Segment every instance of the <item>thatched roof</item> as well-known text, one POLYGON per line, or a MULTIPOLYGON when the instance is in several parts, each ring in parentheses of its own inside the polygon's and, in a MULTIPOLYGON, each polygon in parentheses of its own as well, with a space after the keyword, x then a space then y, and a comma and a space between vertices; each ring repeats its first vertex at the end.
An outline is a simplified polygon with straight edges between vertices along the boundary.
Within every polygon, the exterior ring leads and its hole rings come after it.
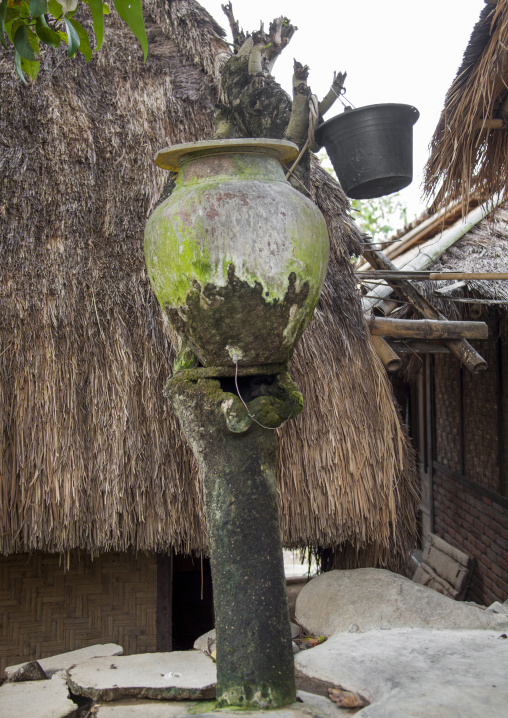
MULTIPOLYGON (((508 205, 505 203, 486 217, 450 247, 432 267, 432 271, 454 271, 486 273, 491 272, 508 272, 508 205)), ((471 303, 453 300, 466 299, 473 300, 486 306, 496 306, 503 311, 508 311, 508 282, 504 280, 489 280, 465 279, 463 285, 448 295, 448 299, 440 298, 436 290, 455 283, 449 280, 438 282, 425 282, 425 290, 432 302, 436 306, 449 318, 463 319, 471 303)))
POLYGON ((508 167, 508 85, 507 81, 508 61, 508 0, 498 0, 486 4, 474 29, 456 77, 447 93, 443 111, 431 142, 431 154, 426 166, 424 187, 428 196, 435 196, 438 204, 460 198, 466 212, 470 197, 474 192, 483 202, 498 192, 505 192, 508 167), (487 119, 496 121, 489 125, 498 125, 492 129, 481 122, 487 119))
MULTIPOLYGON (((497 208, 491 211, 468 231, 464 234, 435 261, 426 268, 434 272, 508 273, 508 203, 504 202, 497 208)), ((508 310, 508 282, 504 280, 486 280, 467 278, 463 280, 418 281, 413 284, 450 320, 467 318, 471 305, 481 305, 495 307, 504 312, 508 310), (438 291, 448 286, 454 286, 454 290, 444 293, 438 291)), ((422 216, 418 222, 413 222, 406 233, 395 237, 400 241, 390 247, 394 264, 401 269, 410 262, 419 254, 429 256, 433 247, 440 238, 445 227, 449 227, 457 217, 457 207, 452 206, 446 214, 438 213, 429 217, 422 216), (401 253, 397 252, 399 242, 403 247, 405 242, 411 246, 401 253)), ((412 316, 411 308, 402 304, 400 308, 394 312, 393 316, 412 316)), ((366 268, 371 266, 365 263, 366 268)))
MULTIPOLYGON (((146 0, 144 7, 151 52, 145 66, 135 41, 111 14, 103 50, 87 65, 48 56, 34 88, 24 88, 14 75, 11 56, 2 50, 0 69, 3 102, 0 120, 2 182, 0 208, 0 552, 85 550, 95 553, 108 550, 206 551, 207 543, 200 481, 192 456, 162 390, 176 356, 144 269, 143 228, 165 182, 165 173, 155 167, 151 158, 160 146, 210 137, 214 103, 219 95, 219 60, 229 51, 219 27, 194 0, 146 0)), ((278 472, 283 536, 286 546, 348 544, 372 562, 401 568, 413 539, 415 495, 412 464, 384 371, 367 337, 348 256, 358 247, 358 230, 346 214, 347 201, 340 189, 316 162, 313 167, 313 192, 328 221, 332 242, 332 255, 326 285, 314 319, 299 345, 290 369, 305 396, 305 413, 281 429, 278 472)))

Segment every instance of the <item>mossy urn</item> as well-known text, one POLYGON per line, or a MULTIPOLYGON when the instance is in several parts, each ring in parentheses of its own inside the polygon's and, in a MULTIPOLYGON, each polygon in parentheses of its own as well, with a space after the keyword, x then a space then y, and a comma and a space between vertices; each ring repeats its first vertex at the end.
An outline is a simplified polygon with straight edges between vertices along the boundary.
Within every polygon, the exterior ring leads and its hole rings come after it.
POLYGON ((160 151, 155 158, 157 166, 178 172, 174 192, 154 210, 148 221, 145 234, 145 259, 152 287, 170 323, 204 366, 228 366, 235 358, 244 366, 280 363, 288 360, 311 317, 319 296, 327 267, 329 243, 325 220, 316 205, 286 182, 284 164, 297 156, 298 148, 290 142, 266 139, 207 140, 178 145, 160 151))

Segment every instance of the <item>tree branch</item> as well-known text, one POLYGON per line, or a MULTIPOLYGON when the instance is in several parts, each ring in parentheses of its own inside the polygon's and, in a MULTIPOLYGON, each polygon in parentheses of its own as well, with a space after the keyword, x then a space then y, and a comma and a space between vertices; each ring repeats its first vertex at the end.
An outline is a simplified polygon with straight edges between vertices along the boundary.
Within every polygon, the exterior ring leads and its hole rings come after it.
POLYGON ((226 5, 221 6, 223 11, 227 17, 229 22, 233 38, 234 47, 237 52, 244 42, 246 38, 245 33, 243 32, 234 16, 232 4, 230 1, 226 5))
POLYGON ((290 119, 285 134, 285 138, 300 146, 304 143, 307 138, 309 123, 309 97, 311 93, 307 83, 309 68, 294 60, 293 88, 293 101, 290 119))
POLYGON ((284 49, 289 43, 292 37, 298 28, 292 25, 288 18, 281 16, 273 21, 270 25, 269 32, 269 38, 270 42, 266 50, 265 54, 266 70, 271 74, 274 65, 277 59, 284 49))
POLYGON ((344 87, 344 83, 347 76, 347 72, 340 72, 338 73, 334 72, 333 82, 328 93, 319 104, 319 114, 321 118, 329 110, 340 95, 344 87))
POLYGON ((248 72, 250 76, 263 75, 264 73, 264 65, 263 61, 264 57, 264 53, 267 46, 267 37, 263 30, 263 26, 262 25, 260 31, 252 34, 253 46, 250 52, 248 62, 248 72))

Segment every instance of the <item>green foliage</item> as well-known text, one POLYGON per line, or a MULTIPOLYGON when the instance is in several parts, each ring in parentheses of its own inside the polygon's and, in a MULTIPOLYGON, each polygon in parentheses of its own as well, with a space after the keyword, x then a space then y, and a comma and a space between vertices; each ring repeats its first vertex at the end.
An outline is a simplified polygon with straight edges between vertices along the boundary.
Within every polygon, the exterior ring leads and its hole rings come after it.
POLYGON ((393 232, 407 224, 407 210, 401 202, 399 192, 391 195, 369 200, 352 200, 353 217, 362 231, 368 234, 377 242, 381 242, 388 239, 393 232))
MULTIPOLYGON (((14 63, 18 76, 27 85, 26 75, 34 81, 40 69, 40 43, 53 49, 57 49, 63 40, 67 45, 67 55, 70 59, 79 51, 88 63, 93 54, 92 43, 87 32, 81 23, 74 19, 74 15, 80 4, 88 5, 92 18, 92 25, 95 38, 95 52, 101 47, 104 35, 104 15, 110 12, 109 7, 101 0, 0 0, 0 42, 7 49, 6 38, 14 47, 14 63)), ((112 0, 119 15, 140 43, 145 61, 148 53, 147 40, 142 11, 142 0, 112 0)))

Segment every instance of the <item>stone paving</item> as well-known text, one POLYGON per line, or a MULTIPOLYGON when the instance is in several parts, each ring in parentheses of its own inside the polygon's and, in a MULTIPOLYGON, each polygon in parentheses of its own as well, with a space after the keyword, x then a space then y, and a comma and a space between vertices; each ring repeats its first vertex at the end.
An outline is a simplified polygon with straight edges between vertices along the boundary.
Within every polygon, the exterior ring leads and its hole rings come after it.
MULTIPOLYGON (((367 586, 376 575, 371 569, 327 574, 312 581, 297 600, 297 615, 314 628, 330 628, 328 641, 294 654, 298 691, 296 703, 267 713, 274 718, 339 718, 354 712, 363 718, 508 718, 508 634, 502 630, 507 616, 498 606, 489 614, 496 622, 490 629, 482 628, 487 611, 439 597, 430 589, 418 587, 417 600, 426 614, 415 621, 412 587, 380 570, 372 591, 367 586), (375 587, 384 582, 392 590, 381 594, 375 587), (360 700, 355 710, 348 707, 351 698, 360 700), (432 610, 439 628, 432 627, 432 610), (460 628, 468 612, 467 627, 460 628), (349 585, 346 597, 341 589, 349 585), (363 581, 363 593, 357 586, 363 581)), ((214 708, 216 666, 209 654, 212 636, 206 635, 196 643, 203 650, 122 656, 122 647, 110 643, 6 669, 7 682, 0 686, 0 718, 190 718, 195 715, 211 718, 223 712, 214 708), (40 680, 23 680, 33 676, 40 680)), ((229 710, 228 715, 261 718, 267 711, 229 710)))
POLYGON ((209 656, 200 651, 174 652, 117 656, 113 661, 109 658, 94 658, 78 665, 68 671, 68 684, 72 693, 90 698, 96 701, 113 701, 131 697, 172 700, 211 699, 215 698, 216 671, 215 664, 209 656))

